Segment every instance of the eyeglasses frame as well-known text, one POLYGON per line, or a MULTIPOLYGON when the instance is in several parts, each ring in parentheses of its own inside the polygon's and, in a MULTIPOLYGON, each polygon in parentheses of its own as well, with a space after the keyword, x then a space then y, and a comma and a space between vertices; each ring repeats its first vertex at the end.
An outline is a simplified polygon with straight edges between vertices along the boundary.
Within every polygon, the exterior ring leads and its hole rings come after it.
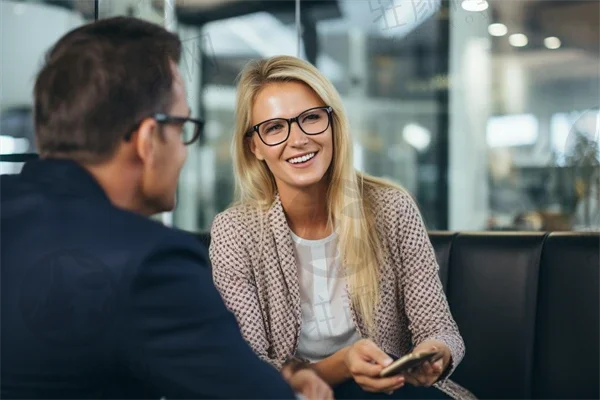
MULTIPOLYGON (((182 125, 188 121, 194 123, 195 127, 194 133, 191 139, 182 143, 185 145, 190 145, 202 137, 204 124, 205 122, 199 119, 188 117, 175 116, 163 113, 156 113, 146 118, 153 118, 158 124, 180 124, 182 125)), ((125 140, 129 141, 134 131, 138 129, 142 122, 143 121, 139 121, 126 135, 125 140)))
POLYGON ((289 119, 285 118, 274 118, 263 121, 258 124, 254 125, 250 130, 246 132, 245 136, 250 137, 256 132, 260 139, 265 145, 270 146, 276 146, 286 142, 289 138, 291 131, 291 126, 293 122, 296 122, 298 126, 304 134, 311 136, 319 135, 326 131, 331 125, 331 115, 333 112, 333 108, 330 106, 320 106, 316 107, 310 108, 304 111, 297 116, 289 119), (299 122, 299 117, 308 112, 317 109, 323 109, 327 112, 328 116, 328 124, 326 128, 322 131, 318 133, 308 133, 304 130, 299 122), (285 120, 288 124, 288 131, 285 139, 279 142, 274 144, 267 144, 260 134, 258 130, 260 126, 264 124, 276 120, 285 120))

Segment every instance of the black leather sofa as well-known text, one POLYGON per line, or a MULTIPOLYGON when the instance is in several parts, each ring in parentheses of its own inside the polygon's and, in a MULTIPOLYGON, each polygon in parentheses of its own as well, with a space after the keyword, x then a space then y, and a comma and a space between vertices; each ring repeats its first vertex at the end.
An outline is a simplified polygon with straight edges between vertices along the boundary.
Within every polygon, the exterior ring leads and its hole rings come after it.
MULTIPOLYGON (((452 311, 466 344, 466 356, 454 373, 453 379, 468 388, 480 399, 600 399, 600 335, 599 331, 600 299, 599 293, 600 249, 600 233, 555 233, 493 232, 471 233, 430 232, 430 239, 435 249, 440 267, 440 275, 452 311)), ((204 233, 197 235, 207 246, 210 241, 209 234, 204 233)))

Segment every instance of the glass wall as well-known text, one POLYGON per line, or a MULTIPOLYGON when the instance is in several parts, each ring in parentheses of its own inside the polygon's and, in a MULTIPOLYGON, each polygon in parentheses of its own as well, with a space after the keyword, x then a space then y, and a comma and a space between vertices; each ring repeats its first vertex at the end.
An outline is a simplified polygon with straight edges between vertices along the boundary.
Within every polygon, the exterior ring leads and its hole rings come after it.
MULTIPOLYGON (((448 19, 439 1, 420 5, 407 1, 397 3, 360 0, 340 0, 336 1, 301 1, 298 15, 293 1, 265 2, 268 7, 243 15, 234 15, 204 24, 203 33, 211 38, 213 54, 206 55, 211 61, 203 71, 202 99, 207 121, 207 166, 211 169, 198 172, 204 194, 198 204, 200 211, 197 229, 208 229, 214 215, 227 207, 233 199, 232 163, 230 149, 234 113, 235 79, 247 60, 282 54, 297 55, 315 64, 335 85, 342 96, 351 124, 355 150, 355 167, 368 173, 389 178, 401 183, 417 197, 429 227, 435 229, 447 229, 447 190, 442 177, 447 169, 447 95, 427 90, 430 78, 437 85, 443 85, 448 66, 448 19), (296 25, 299 19, 301 29, 296 25)), ((179 20, 194 23, 194 17, 183 15, 179 20)))
MULTIPOLYGON (((165 222, 190 231, 208 230, 213 218, 233 201, 233 181, 230 148, 233 128, 236 77, 247 60, 282 54, 297 55, 312 62, 332 80, 342 96, 351 121, 356 169, 395 180, 415 195, 429 230, 600 230, 600 101, 600 2, 593 0, 554 1, 550 0, 305 0, 258 1, 228 0, 100 0, 99 17, 129 15, 151 20, 179 33, 184 43, 184 56, 180 66, 188 88, 188 98, 194 114, 206 119, 205 141, 192 148, 182 174, 176 211, 162 216, 165 222)), ((33 135, 30 123, 32 78, 44 50, 64 32, 93 18, 94 1, 39 1, 19 2, 2 0, 2 119, 0 143, 2 153, 32 151, 33 135)), ((2 173, 18 170, 18 165, 1 163, 2 173)))
POLYGON ((188 207, 178 208, 175 213, 175 223, 187 230, 208 230, 216 214, 229 206, 233 199, 233 174, 230 148, 234 124, 235 89, 236 79, 242 68, 249 60, 281 54, 298 55, 298 39, 295 22, 295 2, 286 0, 261 2, 249 2, 236 0, 221 2, 200 12, 191 7, 178 15, 180 23, 201 26, 202 56, 195 59, 195 66, 200 72, 201 76, 199 88, 202 113, 206 121, 205 133, 206 139, 199 153, 197 168, 188 170, 187 180, 195 185, 195 202, 190 202, 188 207))
MULTIPOLYGON (((0 0, 1 31, 0 40, 1 57, 0 71, 0 154, 35 153, 34 132, 32 118, 33 89, 35 76, 41 64, 42 59, 47 49, 66 32, 94 18, 94 0, 82 0, 74 3, 31 1, 27 2, 0 0)), ((17 173, 21 168, 23 163, 0 162, 0 173, 17 173)))
MULTIPOLYGON (((451 30, 451 72, 452 82, 450 111, 452 122, 450 128, 450 204, 451 226, 457 229, 600 230, 599 187, 599 117, 598 112, 600 59, 599 30, 600 3, 596 1, 489 1, 488 20, 481 23, 457 24, 451 30)), ((473 7, 486 2, 471 2, 473 7)))
POLYGON ((448 72, 448 37, 449 25, 447 4, 437 1, 362 1, 344 0, 338 2, 340 17, 333 20, 318 21, 316 38, 312 44, 322 52, 316 59, 317 64, 340 89, 349 112, 357 156, 356 166, 367 173, 388 178, 400 183, 415 196, 429 229, 448 229, 448 201, 445 175, 448 167, 447 146, 448 112, 448 95, 443 89, 448 72))

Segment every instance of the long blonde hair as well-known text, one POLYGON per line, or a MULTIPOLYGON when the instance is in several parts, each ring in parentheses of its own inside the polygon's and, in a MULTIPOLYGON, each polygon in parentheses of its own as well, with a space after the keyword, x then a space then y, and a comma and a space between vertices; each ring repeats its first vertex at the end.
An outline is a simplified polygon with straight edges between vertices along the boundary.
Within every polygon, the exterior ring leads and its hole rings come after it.
POLYGON ((309 63, 291 56, 277 56, 264 60, 251 61, 241 72, 237 90, 236 123, 232 147, 237 203, 254 206, 259 210, 266 210, 273 202, 278 191, 275 179, 265 163, 257 159, 251 151, 245 135, 251 127, 251 114, 253 103, 260 90, 268 84, 278 82, 302 82, 311 88, 325 104, 332 107, 333 155, 328 174, 329 180, 327 199, 328 223, 338 234, 339 248, 348 283, 350 297, 362 320, 369 331, 373 330, 375 308, 379 298, 378 270, 380 262, 380 241, 377 235, 370 199, 362 194, 365 185, 400 187, 392 183, 356 171, 353 166, 353 145, 349 130, 349 125, 340 96, 331 82, 309 63))

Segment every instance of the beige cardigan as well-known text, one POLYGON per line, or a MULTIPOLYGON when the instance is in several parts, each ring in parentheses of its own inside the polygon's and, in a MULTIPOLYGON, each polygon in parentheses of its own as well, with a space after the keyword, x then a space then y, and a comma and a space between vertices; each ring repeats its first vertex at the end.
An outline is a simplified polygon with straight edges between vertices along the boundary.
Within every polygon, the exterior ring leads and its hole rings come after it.
MULTIPOLYGON (((211 231, 210 255, 215 283, 227 306, 235 315, 245 339, 260 357, 278 368, 296 352, 301 324, 301 310, 298 274, 292 239, 280 199, 277 197, 267 212, 261 212, 249 206, 239 206, 226 210, 215 217, 211 231)), ((435 385, 453 398, 474 398, 472 394, 447 378, 463 358, 465 350, 462 338, 450 312, 438 273, 439 269, 432 246, 416 205, 408 195, 395 188, 365 188, 364 194, 374 198, 376 227, 383 250, 383 266, 380 278, 381 300, 375 312, 376 331, 370 338, 385 352, 399 357, 424 340, 436 339, 446 344, 451 351, 452 363, 446 375, 435 385)), ((365 328, 350 303, 352 318, 361 336, 366 337, 365 328)))

